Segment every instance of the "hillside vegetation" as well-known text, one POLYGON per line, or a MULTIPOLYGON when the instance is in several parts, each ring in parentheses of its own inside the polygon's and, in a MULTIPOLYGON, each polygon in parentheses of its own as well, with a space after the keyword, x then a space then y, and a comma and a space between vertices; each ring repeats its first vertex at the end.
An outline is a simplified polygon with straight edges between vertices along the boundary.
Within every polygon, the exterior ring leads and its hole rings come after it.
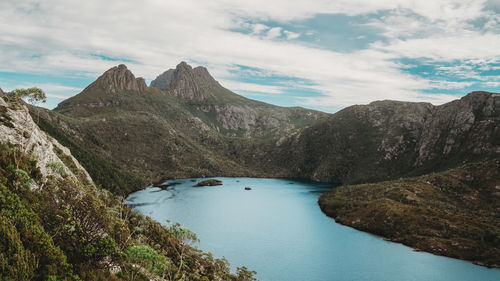
POLYGON ((389 238, 391 241, 400 242, 423 251, 472 261, 479 264, 496 267, 500 267, 500 159, 484 162, 472 163, 440 173, 434 173, 422 176, 368 184, 342 186, 321 195, 319 199, 319 204, 324 213, 332 217, 339 223, 389 238))
POLYGON ((0 109, 2 113, 0 151, 0 280, 214 280, 254 280, 254 272, 239 267, 236 274, 231 273, 227 260, 216 258, 190 245, 198 240, 195 234, 177 224, 164 225, 138 214, 123 204, 123 198, 97 187, 65 147, 38 129, 23 101, 0 96, 0 109))

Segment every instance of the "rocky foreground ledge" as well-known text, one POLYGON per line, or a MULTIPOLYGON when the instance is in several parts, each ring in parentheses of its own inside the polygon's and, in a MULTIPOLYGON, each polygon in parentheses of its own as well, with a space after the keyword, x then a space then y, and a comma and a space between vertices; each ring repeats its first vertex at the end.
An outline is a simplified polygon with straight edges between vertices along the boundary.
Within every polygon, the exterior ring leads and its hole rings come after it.
POLYGON ((332 217, 339 223, 364 231, 383 236, 389 240, 402 243, 418 250, 465 260, 490 267, 500 267, 500 159, 486 162, 468 164, 445 172, 404 179, 368 184, 342 186, 320 196, 319 204, 323 212, 332 217))

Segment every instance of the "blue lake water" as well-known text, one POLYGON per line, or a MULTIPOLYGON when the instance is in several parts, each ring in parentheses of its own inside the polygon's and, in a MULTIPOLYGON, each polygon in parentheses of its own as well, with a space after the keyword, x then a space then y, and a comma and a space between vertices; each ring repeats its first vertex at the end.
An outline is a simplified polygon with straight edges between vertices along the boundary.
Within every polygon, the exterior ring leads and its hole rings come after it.
POLYGON ((233 269, 243 265, 258 272, 257 279, 264 281, 324 281, 335 280, 400 281, 404 280, 445 281, 500 281, 500 270, 482 267, 463 261, 415 251, 403 245, 385 241, 380 238, 336 223, 322 213, 317 203, 318 195, 330 189, 329 185, 289 180, 245 178, 216 178, 224 181, 222 186, 195 187, 191 179, 173 180, 168 183, 180 183, 165 190, 151 187, 131 194, 127 200, 136 210, 162 223, 167 221, 178 222, 195 232, 200 240, 199 248, 211 252, 217 257, 227 257, 233 269), (252 187, 248 192, 243 188, 247 186, 252 187))

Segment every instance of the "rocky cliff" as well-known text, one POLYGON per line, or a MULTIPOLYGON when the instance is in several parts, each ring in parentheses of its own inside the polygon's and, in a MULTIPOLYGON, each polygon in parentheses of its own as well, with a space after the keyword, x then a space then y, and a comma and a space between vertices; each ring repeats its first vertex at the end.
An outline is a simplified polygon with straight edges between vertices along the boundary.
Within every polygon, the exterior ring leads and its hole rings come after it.
POLYGON ((459 100, 440 106, 433 106, 429 104, 388 101, 374 102, 368 105, 352 106, 332 115, 326 120, 318 123, 283 142, 276 150, 276 158, 290 166, 296 175, 321 181, 335 181, 345 183, 368 182, 419 174, 451 168, 466 162, 500 157, 500 94, 484 92, 473 92, 459 100))
POLYGON ((166 71, 151 82, 151 86, 161 90, 168 91, 173 95, 185 100, 201 102, 210 98, 215 98, 216 93, 222 87, 208 72, 206 68, 200 66, 195 68, 193 68, 185 62, 181 62, 177 66, 175 70, 171 69, 166 71))
MULTIPOLYGON (((0 112, 1 116, 0 127, 0 143, 9 144, 13 145, 18 148, 22 155, 34 155, 37 161, 37 166, 45 180, 49 177, 61 179, 67 176, 76 180, 80 180, 84 183, 91 184, 92 180, 87 172, 71 154, 69 150, 63 146, 55 139, 51 137, 41 130, 32 118, 27 107, 23 102, 10 100, 6 97, 0 97, 0 112)), ((33 181, 32 186, 37 187, 36 183, 33 181)))
POLYGON ((170 83, 172 79, 173 75, 176 70, 174 69, 169 69, 155 78, 156 79, 152 80, 150 86, 161 90, 166 91, 170 89, 171 88, 170 83))
POLYGON ((132 72, 124 65, 121 64, 106 71, 92 83, 88 86, 78 95, 68 99, 59 104, 57 108, 60 110, 64 110, 66 108, 81 107, 100 107, 117 105, 118 101, 116 100, 113 101, 112 96, 126 92, 133 92, 139 94, 145 93, 148 88, 143 77, 136 78, 132 72))

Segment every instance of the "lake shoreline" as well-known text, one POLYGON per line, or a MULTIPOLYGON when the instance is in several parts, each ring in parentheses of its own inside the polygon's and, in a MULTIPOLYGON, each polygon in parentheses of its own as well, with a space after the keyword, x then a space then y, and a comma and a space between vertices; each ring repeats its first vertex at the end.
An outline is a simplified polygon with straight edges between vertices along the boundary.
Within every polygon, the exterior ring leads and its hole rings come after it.
POLYGON ((472 280, 498 280, 500 271, 492 271, 484 267, 445 256, 418 252, 418 248, 332 220, 318 205, 318 195, 332 189, 331 184, 318 185, 310 181, 308 183, 293 181, 288 178, 252 178, 212 177, 223 181, 223 185, 218 187, 194 188, 195 182, 206 178, 193 178, 171 179, 169 183, 179 183, 166 190, 150 187, 129 197, 128 201, 135 210, 160 222, 170 221, 179 222, 196 233, 200 239, 199 248, 213 253, 217 256, 224 256, 235 266, 243 264, 258 272, 257 276, 260 280, 287 281, 318 280, 331 280, 332 275, 338 276, 338 280, 360 280, 352 275, 353 270, 359 272, 359 268, 363 268, 361 276, 371 276, 375 271, 379 274, 369 280, 385 281, 408 280, 406 276, 413 276, 413 280, 465 281, 472 280), (250 192, 243 189, 247 186, 253 187, 250 192), (332 262, 337 265, 332 267, 332 262))
POLYGON ((500 175, 500 161, 494 160, 486 162, 469 163, 460 167, 439 173, 376 183, 353 185, 345 185, 321 195, 317 201, 322 211, 338 223, 349 226, 358 230, 379 235, 390 241, 404 244, 417 250, 471 262, 476 265, 492 268, 500 268, 500 242, 499 231, 497 190, 500 189, 497 179, 500 175))
POLYGON ((362 232, 367 233, 374 236, 382 239, 389 242, 403 245, 413 249, 413 251, 418 252, 422 252, 434 255, 439 256, 455 259, 467 262, 475 265, 484 267, 490 269, 500 269, 500 265, 490 265, 479 262, 456 257, 451 255, 447 255, 446 253, 439 253, 430 251, 416 247, 413 245, 404 241, 399 241, 401 240, 391 238, 368 230, 356 227, 354 224, 350 224, 336 219, 336 217, 327 213, 323 210, 318 201, 318 205, 326 216, 330 218, 336 223, 356 230, 362 232))

